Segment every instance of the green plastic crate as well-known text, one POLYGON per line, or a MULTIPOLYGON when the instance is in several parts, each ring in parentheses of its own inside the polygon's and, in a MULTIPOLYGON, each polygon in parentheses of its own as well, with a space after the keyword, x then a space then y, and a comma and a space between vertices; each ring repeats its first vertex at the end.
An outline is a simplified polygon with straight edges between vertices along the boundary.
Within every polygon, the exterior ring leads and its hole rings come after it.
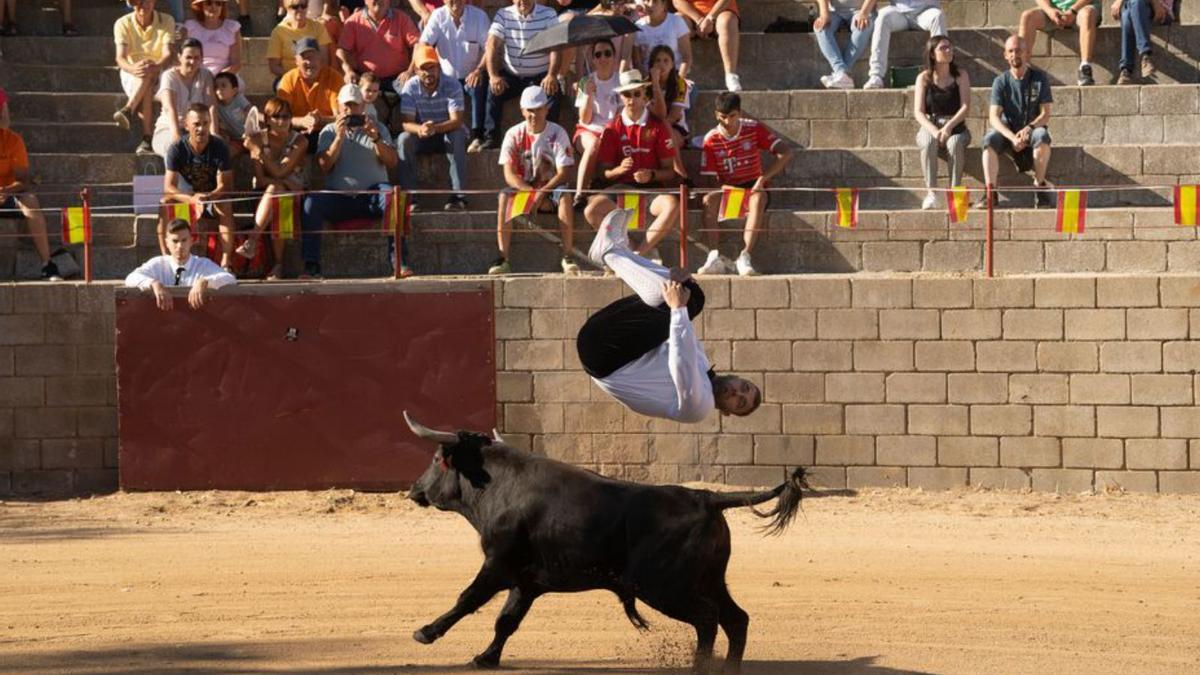
POLYGON ((907 88, 915 85, 916 79, 923 66, 892 66, 889 70, 889 81, 888 86, 891 88, 907 88))

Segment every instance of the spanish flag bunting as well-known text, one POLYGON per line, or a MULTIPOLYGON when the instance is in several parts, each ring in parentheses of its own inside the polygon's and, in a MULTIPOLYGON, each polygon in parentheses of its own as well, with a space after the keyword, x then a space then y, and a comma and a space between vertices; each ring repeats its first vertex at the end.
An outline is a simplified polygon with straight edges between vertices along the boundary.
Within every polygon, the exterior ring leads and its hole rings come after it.
POLYGON ((76 244, 89 242, 92 237, 92 227, 89 207, 85 205, 80 207, 69 207, 61 211, 62 239, 63 244, 76 244))
POLYGON ((744 188, 725 187, 722 191, 718 221, 741 219, 747 217, 749 202, 749 191, 744 188))
POLYGON ((505 222, 510 222, 517 218, 530 215, 533 211, 535 203, 535 197, 536 193, 533 191, 518 191, 509 195, 505 222))
POLYGON ((844 228, 856 228, 858 217, 858 201, 859 191, 855 188, 836 188, 837 210, 837 217, 836 222, 839 227, 844 228))
POLYGON ((409 195, 405 191, 395 188, 386 195, 384 216, 381 222, 383 229, 388 233, 395 233, 398 228, 402 235, 408 235, 411 231, 411 207, 409 195))
POLYGON ((1086 209, 1087 193, 1079 190, 1059 190, 1057 200, 1057 210, 1056 231, 1064 233, 1084 233, 1086 225, 1086 209))
POLYGON ((632 211, 633 215, 627 220, 627 228, 631 230, 643 229, 646 225, 647 218, 646 207, 646 196, 638 193, 621 193, 618 198, 620 208, 632 211))
POLYGON ((189 223, 195 229, 199 214, 199 210, 194 204, 188 203, 173 202, 164 205, 164 213, 166 220, 182 219, 189 223))
POLYGON ((950 223, 955 224, 965 222, 969 208, 969 194, 966 186, 954 186, 947 192, 947 205, 950 223))
POLYGON ((283 241, 295 240, 299 232, 299 226, 296 207, 298 195, 281 195, 274 198, 274 214, 271 231, 272 235, 283 241))
POLYGON ((1200 222, 1197 217, 1197 196, 1200 191, 1200 184, 1174 186, 1174 216, 1176 225, 1197 226, 1200 222))

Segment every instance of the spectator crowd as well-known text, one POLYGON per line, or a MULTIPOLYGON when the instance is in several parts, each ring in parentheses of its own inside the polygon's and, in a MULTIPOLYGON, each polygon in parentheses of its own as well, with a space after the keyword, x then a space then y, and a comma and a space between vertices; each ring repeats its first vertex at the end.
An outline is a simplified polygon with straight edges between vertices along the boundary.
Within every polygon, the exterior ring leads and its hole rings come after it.
MULTIPOLYGON (((491 16, 466 0, 281 0, 265 53, 274 94, 259 108, 247 98, 242 37, 251 30, 247 0, 171 0, 126 0, 129 10, 112 27, 123 99, 112 119, 123 128, 141 131, 135 153, 164 158, 163 204, 186 204, 194 220, 216 221, 218 265, 230 273, 240 259, 259 256, 261 238, 278 218, 278 196, 308 191, 298 204, 304 277, 321 276, 320 231, 345 220, 379 220, 389 210, 393 183, 406 191, 450 185, 441 209, 467 211, 467 155, 497 149, 503 186, 497 200, 497 257, 489 273, 512 272, 512 227, 545 212, 558 220, 564 273, 577 273, 573 236, 577 212, 594 229, 613 208, 629 209, 643 234, 634 252, 658 259, 658 245, 679 221, 678 185, 700 186, 709 253, 699 272, 756 274, 751 252, 766 223, 769 183, 786 169, 793 152, 767 125, 743 112, 739 68, 740 15, 737 0, 514 0, 491 16), (637 32, 533 53, 525 49, 536 36, 582 17, 628 17, 637 32), (693 40, 716 39, 726 90, 716 97, 714 120, 688 120, 695 97, 693 40), (259 194, 252 230, 238 234, 231 201, 235 171, 246 173, 259 194), (743 247, 732 257, 721 255, 717 227, 725 220, 744 219, 743 247), (422 181, 419 157, 434 154, 447 158, 448 180, 422 181), (744 190, 742 211, 728 219, 722 196, 744 190), (694 181, 682 157, 689 147, 701 151, 701 168, 694 181), (574 105, 577 122, 571 130, 561 125, 564 105, 574 105), (505 129, 506 108, 519 108, 519 121, 505 129)), ((1078 86, 1094 85, 1096 30, 1106 14, 1122 26, 1117 83, 1147 80, 1156 74, 1149 29, 1173 21, 1178 7, 1169 0, 1114 0, 1107 8, 1097 0, 1033 0, 1004 46, 1005 69, 993 81, 982 143, 984 183, 995 186, 1001 154, 1010 156, 1020 172, 1033 172, 1036 207, 1053 205, 1048 183, 1052 89, 1048 75, 1030 62, 1037 31, 1076 31, 1079 43, 1078 86)), ((863 89, 888 87, 890 39, 895 31, 922 31, 930 35, 914 85, 913 108, 925 187, 922 209, 937 208, 945 188, 938 185, 938 158, 948 162, 949 188, 963 185, 971 80, 957 62, 941 0, 894 0, 880 8, 875 0, 815 0, 812 30, 830 71, 819 80, 826 89, 853 89, 852 67, 866 53, 870 64, 863 89)), ((47 278, 56 277, 21 135, 8 129, 9 108, 0 89, 0 207, 25 215, 47 278)), ((173 209, 164 209, 157 231, 163 256, 171 255, 173 209)), ((281 278, 284 241, 273 240, 271 278, 281 278)), ((401 275, 411 274, 403 237, 398 259, 401 275)), ((74 34, 65 2, 63 33, 74 34)), ((3 34, 19 30, 6 12, 3 34)))

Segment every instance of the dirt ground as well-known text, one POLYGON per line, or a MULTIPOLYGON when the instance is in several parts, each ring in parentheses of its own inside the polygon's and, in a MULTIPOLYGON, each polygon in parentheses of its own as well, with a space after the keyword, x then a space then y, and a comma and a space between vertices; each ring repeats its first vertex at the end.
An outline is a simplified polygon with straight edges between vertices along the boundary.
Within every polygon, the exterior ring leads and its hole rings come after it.
MULTIPOLYGON (((71 502, 0 502, 0 672, 442 672, 459 670, 488 643, 500 597, 429 647, 412 641, 411 632, 448 608, 481 562, 476 535, 460 517, 417 508, 402 496, 339 491, 315 493, 207 493, 123 494, 71 502)), ((763 538, 748 512, 730 512, 734 541, 729 577, 732 594, 751 616, 746 673, 1200 673, 1200 498, 1120 495, 1080 496, 976 492, 928 494, 905 489, 806 500, 803 514, 783 537, 763 538)), ((612 595, 597 592, 541 598, 504 653, 508 672, 674 672, 689 664, 694 633, 644 607, 653 629, 640 634, 628 623, 612 595)))

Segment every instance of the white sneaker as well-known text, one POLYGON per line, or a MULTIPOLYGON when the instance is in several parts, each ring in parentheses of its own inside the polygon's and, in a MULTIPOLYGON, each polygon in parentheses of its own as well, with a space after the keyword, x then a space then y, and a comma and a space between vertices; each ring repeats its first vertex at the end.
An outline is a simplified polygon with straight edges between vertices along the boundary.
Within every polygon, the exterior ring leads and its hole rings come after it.
POLYGON ((836 89, 853 89, 855 85, 853 78, 843 71, 836 73, 830 77, 828 87, 836 89))
POLYGON ((735 73, 727 73, 725 76, 726 89, 731 92, 739 92, 743 90, 739 75, 735 73))
POLYGON ((738 257, 736 261, 736 265, 737 271, 740 276, 756 276, 760 274, 753 268, 750 255, 748 251, 743 250, 738 257))
POLYGON ((921 208, 924 210, 930 210, 936 208, 938 205, 938 200, 936 192, 930 189, 923 200, 921 208))
POLYGON ((871 76, 863 86, 863 90, 876 89, 880 89, 884 88, 884 82, 880 76, 871 76))
POLYGON ((831 81, 832 83, 833 77, 831 76, 823 75, 818 79, 825 88, 832 88, 831 81))
POLYGON ((621 209, 613 209, 603 220, 594 238, 589 250, 589 259, 598 267, 604 267, 603 255, 616 248, 628 248, 628 233, 626 228, 628 219, 633 211, 621 209))
POLYGON ((696 273, 698 275, 715 275, 727 273, 726 266, 718 250, 714 249, 709 252, 704 264, 700 266, 696 273))

